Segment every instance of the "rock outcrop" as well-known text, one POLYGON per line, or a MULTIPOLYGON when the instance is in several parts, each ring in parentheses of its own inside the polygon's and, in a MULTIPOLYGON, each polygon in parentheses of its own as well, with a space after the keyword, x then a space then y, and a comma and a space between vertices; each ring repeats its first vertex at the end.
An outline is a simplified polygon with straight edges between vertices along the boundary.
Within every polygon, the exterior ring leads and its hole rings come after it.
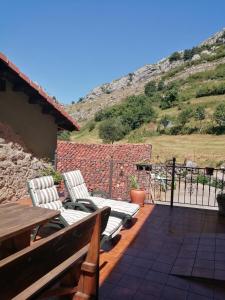
MULTIPOLYGON (((143 93, 145 84, 152 80, 156 80, 160 78, 168 72, 178 67, 186 66, 185 64, 187 61, 183 59, 184 51, 180 51, 180 59, 173 61, 168 58, 164 58, 155 64, 148 64, 127 75, 115 80, 110 83, 106 83, 91 90, 80 102, 66 107, 67 111, 76 119, 79 121, 86 121, 92 118, 96 112, 104 108, 115 104, 121 101, 128 96, 143 93)), ((218 62, 214 61, 207 62, 206 58, 204 62, 199 60, 203 57, 212 56, 215 52, 216 48, 221 44, 225 44, 225 29, 222 30, 205 41, 198 45, 198 47, 202 47, 202 51, 191 58, 190 61, 195 63, 190 66, 184 68, 181 73, 182 73, 181 78, 184 78, 196 72, 209 69, 214 67, 220 63, 224 63, 224 60, 218 62)), ((177 79, 176 77, 178 74, 170 80, 177 79)))

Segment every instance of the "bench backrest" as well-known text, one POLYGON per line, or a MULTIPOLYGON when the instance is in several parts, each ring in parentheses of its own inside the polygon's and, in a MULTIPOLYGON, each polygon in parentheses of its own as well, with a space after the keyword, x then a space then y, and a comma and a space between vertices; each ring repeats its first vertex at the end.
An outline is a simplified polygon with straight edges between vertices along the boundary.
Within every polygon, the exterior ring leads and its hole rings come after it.
MULTIPOLYGON (((82 220, 49 236, 18 252, 0 261, 0 294, 1 299, 27 299, 34 295, 38 294, 47 286, 54 281, 74 264, 85 260, 86 265, 96 271, 95 265, 97 267, 99 256, 99 249, 100 235, 102 228, 109 217, 110 211, 109 207, 99 210, 82 220)), ((86 286, 87 291, 94 294, 97 285, 93 282, 92 286, 86 286)), ((80 292, 84 293, 83 288, 83 282, 80 286, 80 292)), ((85 263, 83 267, 85 268, 85 263)))

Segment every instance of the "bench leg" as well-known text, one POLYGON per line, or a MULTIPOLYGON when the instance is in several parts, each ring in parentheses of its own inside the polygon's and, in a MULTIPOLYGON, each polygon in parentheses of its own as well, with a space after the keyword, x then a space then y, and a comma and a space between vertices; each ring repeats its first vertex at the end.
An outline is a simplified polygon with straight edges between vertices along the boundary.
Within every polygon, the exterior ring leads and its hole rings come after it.
POLYGON ((34 230, 31 238, 32 242, 34 242, 38 233, 39 230, 41 226, 39 225, 37 226, 36 226, 34 230))

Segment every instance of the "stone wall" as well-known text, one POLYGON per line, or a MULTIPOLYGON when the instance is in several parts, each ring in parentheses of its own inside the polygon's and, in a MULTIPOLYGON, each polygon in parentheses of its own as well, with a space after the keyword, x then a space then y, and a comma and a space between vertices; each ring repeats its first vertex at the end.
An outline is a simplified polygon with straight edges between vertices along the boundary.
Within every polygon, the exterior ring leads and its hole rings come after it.
POLYGON ((48 164, 41 160, 33 156, 27 149, 21 138, 16 134, 13 131, 9 126, 0 122, 0 203, 14 201, 28 196, 26 183, 28 179, 33 178, 40 175, 42 169, 46 168, 48 164))
POLYGON ((118 144, 112 145, 90 144, 79 144, 67 142, 58 142, 57 151, 57 169, 62 172, 80 169, 83 175, 89 191, 93 191, 104 192, 108 196, 115 199, 128 199, 129 195, 129 177, 134 174, 138 177, 141 187, 146 189, 149 184, 148 176, 143 178, 141 173, 137 171, 136 164, 137 162, 150 161, 152 146, 147 144, 118 144))

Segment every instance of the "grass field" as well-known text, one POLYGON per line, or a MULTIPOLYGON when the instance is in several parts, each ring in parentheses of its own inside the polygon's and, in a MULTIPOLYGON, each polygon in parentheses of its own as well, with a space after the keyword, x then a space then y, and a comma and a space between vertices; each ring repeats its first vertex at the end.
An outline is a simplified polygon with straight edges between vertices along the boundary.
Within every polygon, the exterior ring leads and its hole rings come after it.
POLYGON ((201 166, 205 166, 210 163, 216 165, 220 162, 225 160, 225 135, 218 136, 212 135, 193 135, 173 136, 163 135, 149 138, 146 138, 145 143, 150 143, 153 147, 153 153, 152 160, 155 162, 161 161, 162 162, 175 156, 179 162, 183 162, 185 158, 190 159, 196 162, 201 166))

